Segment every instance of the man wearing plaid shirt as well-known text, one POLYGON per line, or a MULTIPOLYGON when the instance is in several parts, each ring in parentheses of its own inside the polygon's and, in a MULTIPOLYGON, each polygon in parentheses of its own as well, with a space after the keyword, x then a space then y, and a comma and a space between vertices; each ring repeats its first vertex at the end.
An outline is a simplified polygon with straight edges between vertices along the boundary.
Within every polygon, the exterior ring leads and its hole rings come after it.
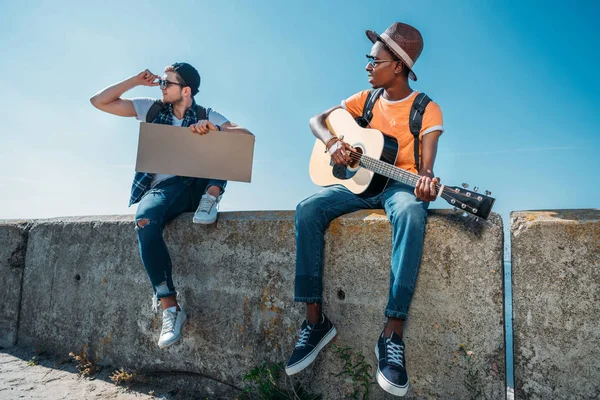
MULTIPOLYGON (((216 221, 218 203, 222 196, 227 182, 222 180, 184 177, 165 174, 151 174, 137 172, 131 190, 130 205, 140 202, 136 215, 136 223, 141 259, 148 274, 154 290, 153 305, 155 309, 159 298, 163 311, 163 324, 158 344, 162 348, 173 344, 181 338, 181 331, 187 320, 187 315, 178 305, 173 281, 171 260, 163 236, 163 229, 167 223, 182 213, 196 210, 193 219, 195 223, 210 224, 216 221)), ((118 116, 135 117, 141 121, 170 125, 188 127, 192 132, 203 135, 211 131, 229 130, 250 134, 250 132, 228 121, 224 116, 210 108, 205 109, 196 105, 194 97, 198 92, 200 84, 200 77, 196 69, 187 63, 176 63, 165 68, 165 73, 162 78, 146 70, 123 81, 103 89, 91 98, 91 103, 98 109, 118 116), (126 91, 138 86, 159 86, 162 92, 162 100, 147 98, 121 99, 126 91)))

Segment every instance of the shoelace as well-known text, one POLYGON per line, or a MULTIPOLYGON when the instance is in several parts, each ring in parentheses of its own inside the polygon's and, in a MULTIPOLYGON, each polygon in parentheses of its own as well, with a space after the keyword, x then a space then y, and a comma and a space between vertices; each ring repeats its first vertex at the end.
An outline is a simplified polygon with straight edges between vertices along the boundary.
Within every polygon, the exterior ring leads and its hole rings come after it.
POLYGON ((295 348, 301 348, 305 346, 308 339, 310 335, 310 333, 312 329, 310 325, 308 325, 303 329, 301 330, 300 335, 300 336, 296 345, 295 348))
POLYGON ((163 323, 162 328, 161 335, 167 333, 174 331, 174 327, 177 315, 176 312, 168 311, 170 310, 165 310, 163 313, 163 323))
POLYGON ((403 353, 404 346, 400 344, 396 344, 391 341, 388 337, 386 340, 387 352, 387 362, 401 367, 404 368, 403 353))
POLYGON ((209 213, 216 203, 216 200, 213 200, 211 197, 207 196, 203 196, 201 199, 199 206, 199 211, 209 213))

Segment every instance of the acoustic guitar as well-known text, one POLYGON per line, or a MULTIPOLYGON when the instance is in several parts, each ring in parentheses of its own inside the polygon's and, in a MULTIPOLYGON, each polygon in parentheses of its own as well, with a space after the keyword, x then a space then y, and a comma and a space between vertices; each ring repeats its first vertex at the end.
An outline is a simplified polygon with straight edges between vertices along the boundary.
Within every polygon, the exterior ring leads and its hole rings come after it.
MULTIPOLYGON (((374 129, 360 127, 346 110, 336 109, 328 117, 326 122, 330 131, 352 147, 350 154, 351 161, 348 166, 334 164, 322 141, 317 139, 313 148, 309 169, 311 178, 314 183, 321 186, 328 186, 336 184, 341 184, 355 194, 368 197, 381 193, 386 187, 391 179, 415 187, 420 176, 395 166, 399 147, 396 139, 386 135, 374 129)), ((462 188, 440 184, 435 184, 437 195, 453 206, 483 219, 487 219, 495 201, 487 191, 483 194, 467 190, 468 185, 464 183, 462 188)))

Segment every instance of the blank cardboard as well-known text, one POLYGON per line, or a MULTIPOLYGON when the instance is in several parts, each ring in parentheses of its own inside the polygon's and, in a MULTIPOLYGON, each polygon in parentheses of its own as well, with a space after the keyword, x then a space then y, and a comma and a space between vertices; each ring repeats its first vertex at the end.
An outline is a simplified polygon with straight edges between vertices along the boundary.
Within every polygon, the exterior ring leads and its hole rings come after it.
POLYGON ((205 135, 201 135, 191 132, 189 128, 160 124, 156 124, 141 122, 136 167, 137 172, 158 173, 202 178, 221 179, 231 181, 251 182, 253 154, 255 139, 253 135, 228 131, 210 131, 205 135))

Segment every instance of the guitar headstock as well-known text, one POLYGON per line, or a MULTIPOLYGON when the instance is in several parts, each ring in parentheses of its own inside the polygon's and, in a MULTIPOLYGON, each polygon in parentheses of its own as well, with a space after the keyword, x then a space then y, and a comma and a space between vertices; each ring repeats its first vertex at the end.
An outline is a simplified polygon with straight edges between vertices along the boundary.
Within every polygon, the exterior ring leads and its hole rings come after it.
POLYGON ((491 193, 487 191, 483 194, 477 193, 477 187, 474 191, 468 190, 467 191, 468 185, 463 183, 462 188, 457 187, 443 186, 443 192, 439 195, 450 204, 457 208, 458 210, 467 212, 483 219, 487 219, 492 209, 495 199, 490 197, 491 193))

